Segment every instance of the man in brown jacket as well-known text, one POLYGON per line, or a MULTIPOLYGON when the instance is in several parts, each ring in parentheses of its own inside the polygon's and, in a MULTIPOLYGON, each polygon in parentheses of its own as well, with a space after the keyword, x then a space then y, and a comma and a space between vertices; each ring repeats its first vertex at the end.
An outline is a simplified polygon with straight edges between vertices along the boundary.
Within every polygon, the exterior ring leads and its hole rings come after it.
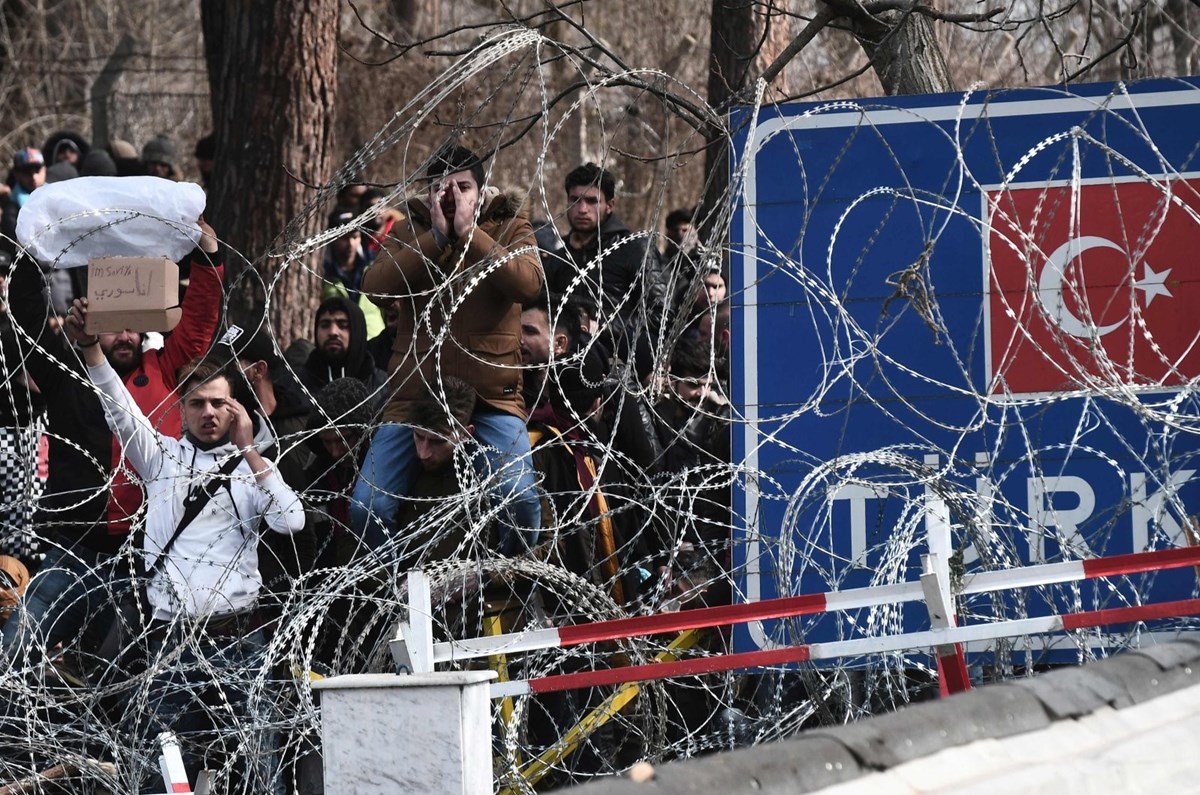
POLYGON ((542 286, 542 272, 528 215, 514 200, 484 186, 485 173, 479 156, 464 147, 449 144, 436 154, 425 175, 430 181, 427 198, 411 200, 404 209, 407 221, 398 224, 364 277, 361 290, 382 307, 396 301, 400 317, 389 365, 391 397, 369 449, 351 500, 351 525, 373 550, 394 549, 395 517, 399 498, 408 494, 417 460, 411 427, 405 426, 410 404, 425 385, 444 400, 441 380, 448 375, 460 378, 476 390, 479 399, 473 420, 482 455, 470 457, 490 469, 482 475, 501 510, 501 550, 511 554, 536 543, 540 522, 540 506, 530 454, 521 385, 520 324, 522 303, 536 295, 542 286))

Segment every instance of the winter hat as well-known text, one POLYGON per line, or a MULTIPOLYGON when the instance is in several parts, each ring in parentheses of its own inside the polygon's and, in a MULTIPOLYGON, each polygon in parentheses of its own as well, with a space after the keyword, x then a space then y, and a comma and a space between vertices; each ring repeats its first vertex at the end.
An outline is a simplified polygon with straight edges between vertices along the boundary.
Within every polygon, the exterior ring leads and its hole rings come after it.
POLYGON ((194 158, 210 160, 215 158, 216 150, 216 145, 215 132, 210 134, 198 140, 195 146, 194 153, 194 158))
POLYGON ((32 147, 28 147, 15 152, 13 159, 13 168, 18 170, 25 169, 35 170, 45 165, 44 159, 40 150, 32 147))
POLYGON ((135 147, 130 142, 120 139, 112 139, 109 144, 109 150, 114 160, 134 160, 138 159, 138 153, 135 147))
POLYGON ((91 147, 82 134, 73 130, 64 129, 56 131, 49 136, 41 147, 41 151, 47 156, 48 161, 52 163, 58 161, 64 152, 73 152, 80 158, 88 153, 91 147))
POLYGON ((167 136, 160 134, 145 144, 142 150, 141 159, 144 163, 160 163, 175 168, 176 148, 167 136))
POLYGON ((356 378, 342 377, 331 381, 319 390, 315 396, 316 410, 313 417, 319 427, 338 427, 353 426, 366 427, 372 422, 374 414, 370 395, 364 383, 356 378))
POLYGON ((231 325, 217 343, 217 352, 231 352, 235 358, 252 362, 265 361, 273 373, 283 362, 275 347, 268 329, 264 323, 253 333, 236 325, 231 325))
POLYGON ((73 151, 77 154, 81 154, 79 147, 75 142, 69 138, 62 138, 55 146, 52 152, 51 160, 57 163, 61 153, 65 151, 73 151))
POLYGON ((117 167, 111 155, 102 149, 96 149, 89 152, 83 159, 80 165, 80 176, 118 176, 117 167))
POLYGON ((6 616, 16 607, 25 591, 30 578, 27 567, 19 560, 9 555, 0 555, 0 617, 6 616))
POLYGON ((49 184, 79 177, 79 173, 75 166, 66 161, 60 161, 55 163, 48 168, 46 174, 46 183, 49 184))
POLYGON ((328 219, 328 229, 332 229, 350 224, 357 218, 357 214, 353 209, 343 206, 339 206, 332 211, 328 219))

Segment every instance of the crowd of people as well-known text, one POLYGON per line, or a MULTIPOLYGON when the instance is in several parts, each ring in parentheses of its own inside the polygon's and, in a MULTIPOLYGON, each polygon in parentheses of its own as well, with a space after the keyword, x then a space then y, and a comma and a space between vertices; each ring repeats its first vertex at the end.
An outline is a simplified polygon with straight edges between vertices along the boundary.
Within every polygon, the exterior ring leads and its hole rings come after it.
MULTIPOLYGON (((452 142, 437 151, 419 177, 420 191, 398 207, 383 207, 384 192, 355 184, 340 191, 328 227, 340 233, 324 250, 322 296, 312 320, 312 336, 281 349, 268 324, 221 326, 224 252, 216 232, 199 219, 198 246, 183 262, 182 319, 165 337, 136 331, 88 334, 86 288, 79 272, 48 270, 15 241, 15 219, 31 192, 53 179, 136 174, 178 177, 173 143, 159 136, 138 151, 120 141, 98 150, 71 132, 15 154, 1 219, 7 305, 0 326, 5 384, 3 428, 11 460, 3 549, 34 573, 0 635, 6 670, 34 671, 50 656, 71 652, 111 670, 126 662, 105 646, 137 603, 151 679, 149 708, 129 729, 144 741, 166 727, 189 736, 211 720, 212 699, 247 710, 249 682, 215 676, 259 654, 302 587, 319 588, 335 571, 356 566, 393 581, 408 569, 451 558, 524 556, 557 563, 631 611, 653 611, 729 600, 730 512, 728 375, 730 304, 721 266, 697 244, 692 209, 668 214, 666 235, 634 230, 618 217, 615 176, 591 162, 568 173, 561 202, 566 228, 531 219, 529 204, 492 186, 499 181, 479 154, 452 142)), ((359 619, 335 606, 317 633, 317 656, 333 670, 350 673, 357 664, 342 652, 359 619)), ((206 179, 212 168, 212 138, 196 146, 197 163, 206 179)), ((190 771, 206 766, 203 745, 184 742, 190 771)))

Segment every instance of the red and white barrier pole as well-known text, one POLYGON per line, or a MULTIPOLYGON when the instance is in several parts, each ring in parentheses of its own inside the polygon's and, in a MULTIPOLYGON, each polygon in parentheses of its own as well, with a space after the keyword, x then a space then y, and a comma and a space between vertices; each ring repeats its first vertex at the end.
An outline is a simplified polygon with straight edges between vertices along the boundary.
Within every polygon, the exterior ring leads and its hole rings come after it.
POLYGON ((192 791, 182 758, 178 740, 172 732, 167 731, 159 734, 157 738, 161 749, 161 754, 159 759, 160 769, 167 793, 191 795, 192 791))
MULTIPOLYGON (((923 573, 920 580, 924 590, 931 626, 936 629, 951 628, 957 625, 949 579, 948 562, 939 554, 922 555, 923 573)), ((939 685, 942 695, 950 695, 970 689, 970 681, 962 644, 939 645, 935 650, 939 677, 939 685)))
POLYGON ((734 670, 784 665, 819 660, 943 646, 1013 636, 1043 634, 1161 618, 1200 614, 1200 598, 1170 602, 930 630, 921 632, 788 647, 626 667, 612 668, 492 684, 491 697, 495 698, 544 693, 734 670))
MULTIPOLYGON (((955 627, 957 623, 949 566, 951 552, 951 526, 948 507, 944 501, 930 494, 926 499, 925 518, 929 553, 922 556, 923 572, 920 579, 931 627, 935 629, 955 627)), ((940 693, 944 696, 970 690, 970 680, 962 644, 940 645, 935 649, 940 693)), ((926 463, 936 464, 937 456, 926 456, 926 463)))
MULTIPOLYGON (((788 597, 761 601, 542 629, 433 644, 433 663, 467 660, 502 653, 515 653, 674 632, 707 627, 855 609, 920 600, 925 596, 921 582, 906 582, 891 585, 788 597)), ((1142 573, 1152 571, 1200 565, 1200 547, 1184 547, 1100 558, 967 574, 954 593, 964 595, 1142 573)))

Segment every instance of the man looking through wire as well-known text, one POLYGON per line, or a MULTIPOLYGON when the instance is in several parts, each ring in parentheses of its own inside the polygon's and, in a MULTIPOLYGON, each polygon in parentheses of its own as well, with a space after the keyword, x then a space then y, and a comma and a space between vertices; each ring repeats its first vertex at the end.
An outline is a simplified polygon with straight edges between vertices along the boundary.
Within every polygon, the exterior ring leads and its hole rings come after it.
MULTIPOLYGON (((244 407, 233 397, 230 375, 211 360, 188 366, 179 385, 185 434, 181 440, 155 431, 100 348, 98 337, 85 334, 87 300, 76 298, 67 323, 84 357, 89 378, 104 396, 105 419, 145 484, 148 508, 143 547, 151 622, 150 665, 155 674, 150 690, 151 721, 148 736, 169 728, 181 733, 188 770, 202 770, 199 751, 187 734, 202 729, 212 691, 219 691, 219 703, 236 720, 247 704, 257 655, 264 645, 262 631, 254 621, 254 608, 262 583, 257 556, 260 518, 273 532, 291 534, 304 528, 305 514, 299 498, 254 447, 252 420, 244 407)), ((238 748, 261 763, 268 755, 254 754, 246 743, 238 748)), ((218 738, 241 740, 239 731, 218 732, 218 738)))
POLYGON ((483 454, 475 458, 502 510, 501 551, 513 553, 535 544, 540 526, 540 509, 530 457, 521 387, 520 323, 522 303, 537 295, 543 281, 528 211, 518 201, 486 186, 482 160, 470 150, 453 144, 438 151, 425 172, 430 184, 426 196, 408 201, 404 211, 409 221, 390 238, 365 276, 362 289, 382 306, 396 302, 400 316, 389 367, 393 395, 384 412, 384 424, 375 432, 352 498, 352 526, 373 550, 387 549, 385 559, 395 554, 396 514, 400 499, 409 495, 417 460, 412 429, 406 425, 411 404, 426 386, 444 401, 443 381, 448 375, 460 378, 477 392, 479 401, 472 422, 483 454))

